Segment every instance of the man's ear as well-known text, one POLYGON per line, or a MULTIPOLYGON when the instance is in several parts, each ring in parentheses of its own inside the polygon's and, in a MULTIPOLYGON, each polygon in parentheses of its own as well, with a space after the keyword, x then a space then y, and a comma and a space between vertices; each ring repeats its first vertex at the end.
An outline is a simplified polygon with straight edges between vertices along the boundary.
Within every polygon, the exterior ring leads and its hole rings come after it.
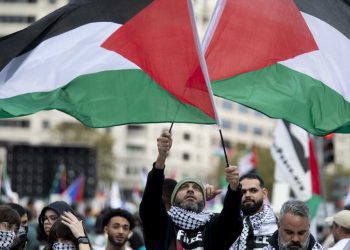
POLYGON ((263 190, 264 197, 267 198, 268 196, 268 192, 267 188, 263 188, 262 190, 263 190))
POLYGON ((104 226, 104 233, 107 234, 108 232, 108 226, 106 226, 108 225, 104 226))

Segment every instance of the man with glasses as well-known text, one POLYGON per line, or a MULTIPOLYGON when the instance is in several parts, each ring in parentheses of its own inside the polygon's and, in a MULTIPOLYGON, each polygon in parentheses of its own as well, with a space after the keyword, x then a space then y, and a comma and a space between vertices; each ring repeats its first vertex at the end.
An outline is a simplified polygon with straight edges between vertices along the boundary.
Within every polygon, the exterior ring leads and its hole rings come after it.
POLYGON ((18 213, 13 209, 8 206, 4 205, 0 205, 0 249, 9 249, 13 243, 20 225, 20 217, 18 213))
MULTIPOLYGON (((76 213, 74 211, 66 202, 62 201, 56 201, 43 208, 40 214, 38 219, 39 221, 39 233, 41 233, 41 239, 44 240, 44 244, 47 245, 47 241, 50 230, 54 222, 65 212, 70 212, 74 214, 76 213)), ((45 246, 44 249, 48 249, 48 246, 45 246)))

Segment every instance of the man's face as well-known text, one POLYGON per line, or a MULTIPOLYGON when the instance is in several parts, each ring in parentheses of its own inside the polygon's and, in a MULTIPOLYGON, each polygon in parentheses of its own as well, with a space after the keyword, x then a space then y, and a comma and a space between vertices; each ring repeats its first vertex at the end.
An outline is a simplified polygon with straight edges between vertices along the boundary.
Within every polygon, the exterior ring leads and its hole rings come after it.
POLYGON ((284 217, 280 220, 278 232, 279 238, 278 240, 280 249, 283 250, 303 250, 308 248, 310 238, 309 225, 309 219, 306 217, 297 216, 290 213, 286 213, 284 217))
POLYGON ((332 233, 334 238, 335 243, 339 241, 339 234, 340 226, 333 222, 331 229, 332 229, 332 233))
POLYGON ((108 237, 108 241, 113 245, 119 247, 124 246, 128 239, 128 237, 131 231, 130 228, 130 224, 128 220, 123 217, 117 216, 111 218, 109 222, 104 228, 105 233, 107 233, 108 237))
POLYGON ((187 182, 180 186, 180 187, 177 193, 176 194, 175 201, 175 205, 181 208, 194 212, 198 213, 202 211, 204 208, 204 199, 201 188, 198 184, 190 182, 187 182))
POLYGON ((260 186, 260 183, 258 179, 243 179, 240 183, 242 186, 242 196, 241 209, 245 215, 252 215, 256 213, 261 211, 263 208, 263 202, 264 200, 267 196, 267 189, 260 186))

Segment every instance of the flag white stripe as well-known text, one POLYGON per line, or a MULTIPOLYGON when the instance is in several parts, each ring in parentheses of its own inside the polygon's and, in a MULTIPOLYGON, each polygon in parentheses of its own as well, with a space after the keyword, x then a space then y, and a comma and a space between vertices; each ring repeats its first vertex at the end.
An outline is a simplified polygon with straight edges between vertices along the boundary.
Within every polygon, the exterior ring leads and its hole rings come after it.
POLYGON ((303 13, 303 16, 310 30, 313 35, 320 50, 303 54, 288 60, 280 62, 282 64, 296 71, 303 73, 321 81, 341 95, 348 101, 350 101, 350 72, 349 68, 350 62, 350 40, 332 26, 321 20, 313 16, 303 13))
POLYGON ((102 48, 101 44, 117 29, 122 26, 116 23, 104 22, 97 22, 84 25, 44 41, 31 51, 12 60, 0 73, 0 98, 7 98, 27 93, 52 91, 65 85, 77 77, 81 75, 111 70, 132 69, 139 69, 138 66, 116 53, 102 48))

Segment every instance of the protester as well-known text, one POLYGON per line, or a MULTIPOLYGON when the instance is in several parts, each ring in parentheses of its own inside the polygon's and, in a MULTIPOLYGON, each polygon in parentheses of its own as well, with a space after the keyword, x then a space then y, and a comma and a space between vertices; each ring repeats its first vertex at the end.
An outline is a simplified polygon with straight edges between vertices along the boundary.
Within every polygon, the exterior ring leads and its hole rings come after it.
POLYGON ((264 203, 267 199, 268 191, 265 187, 263 179, 255 173, 249 173, 240 177, 240 181, 242 192, 241 210, 244 216, 243 223, 243 229, 240 236, 231 247, 230 250, 245 249, 260 249, 268 245, 268 241, 269 239, 277 229, 277 219, 270 205, 264 203))
POLYGON ((240 203, 241 199, 238 168, 233 166, 225 168, 226 179, 228 180, 229 186, 225 199, 223 209, 220 214, 213 214, 205 210, 205 189, 202 183, 198 180, 194 178, 186 178, 178 182, 172 194, 171 201, 172 206, 167 214, 162 198, 162 190, 164 179, 164 175, 165 161, 172 144, 172 139, 169 132, 163 132, 157 140, 158 152, 158 156, 156 161, 153 165, 153 169, 149 172, 143 197, 140 206, 140 215, 144 228, 144 236, 147 249, 157 250, 174 249, 182 249, 227 250, 239 235, 242 229, 242 221, 239 208, 235 205, 240 203))
POLYGON ((350 211, 348 210, 342 210, 334 215, 333 217, 327 218, 327 222, 328 221, 332 223, 332 233, 334 237, 335 245, 332 247, 328 249, 330 250, 341 250, 346 249, 346 250, 350 249, 350 211))
POLYGON ((69 212, 63 212, 59 219, 55 221, 50 230, 48 237, 48 245, 50 250, 89 250, 91 249, 90 245, 89 240, 86 234, 86 230, 84 228, 82 220, 79 220, 73 213, 69 212))
POLYGON ((108 238, 107 244, 105 250, 138 250, 145 249, 143 245, 137 249, 133 249, 129 246, 128 241, 129 236, 132 232, 135 225, 135 222, 132 214, 127 211, 123 209, 112 209, 105 213, 103 217, 102 224, 104 228, 104 232, 107 234, 108 238))
POLYGON ((0 249, 9 249, 12 245, 15 239, 16 235, 17 232, 20 226, 20 218, 19 214, 15 210, 10 207, 6 205, 0 205, 0 249))
POLYGON ((62 201, 56 201, 43 208, 38 218, 39 224, 39 233, 38 231, 41 240, 43 240, 42 244, 46 245, 45 246, 44 249, 48 249, 47 242, 49 233, 52 226, 55 221, 65 212, 70 212, 74 214, 73 210, 66 202, 62 201))
POLYGON ((269 245, 264 247, 263 250, 282 250, 286 249, 307 250, 323 250, 322 246, 318 243, 310 232, 310 218, 309 209, 306 204, 300 201, 296 200, 284 202, 279 215, 278 229, 269 240, 269 245))
POLYGON ((13 244, 12 245, 10 249, 13 250, 21 250, 26 249, 27 242, 28 240, 27 236, 28 230, 28 212, 25 208, 18 204, 14 203, 12 203, 6 204, 12 208, 12 209, 16 210, 20 217, 20 226, 13 244))

